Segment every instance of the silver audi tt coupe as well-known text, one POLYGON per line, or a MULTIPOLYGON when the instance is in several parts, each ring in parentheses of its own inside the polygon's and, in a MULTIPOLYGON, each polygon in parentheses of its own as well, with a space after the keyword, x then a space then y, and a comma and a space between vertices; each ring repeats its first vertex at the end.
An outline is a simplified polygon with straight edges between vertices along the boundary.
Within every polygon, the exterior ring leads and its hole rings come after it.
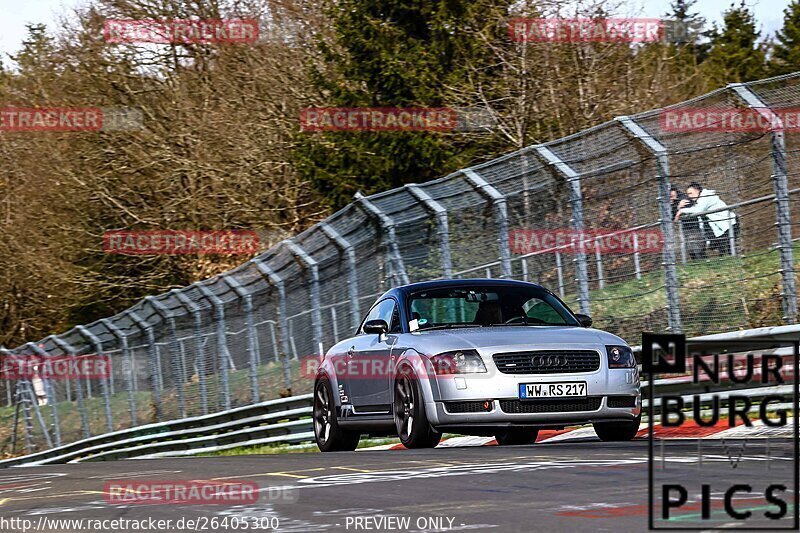
POLYGON ((616 335, 591 328, 591 317, 573 313, 555 294, 536 284, 508 280, 474 279, 433 281, 408 285, 388 290, 371 307, 355 336, 335 344, 325 356, 315 377, 313 418, 317 444, 322 451, 355 450, 361 435, 397 435, 408 448, 434 447, 444 432, 494 436, 501 445, 535 443, 539 429, 557 429, 591 422, 601 440, 631 440, 637 433, 641 416, 640 382, 636 362, 630 347, 616 335))

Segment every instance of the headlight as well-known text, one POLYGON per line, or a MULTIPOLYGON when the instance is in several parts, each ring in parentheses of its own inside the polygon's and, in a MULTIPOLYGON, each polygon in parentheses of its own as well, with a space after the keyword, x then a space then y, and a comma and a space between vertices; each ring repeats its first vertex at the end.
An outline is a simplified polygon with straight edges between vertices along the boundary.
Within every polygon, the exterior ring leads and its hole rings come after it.
POLYGON ((607 345, 606 347, 608 363, 609 368, 632 368, 636 367, 636 360, 630 347, 622 345, 607 345))
POLYGON ((474 373, 483 373, 487 372, 486 368, 479 354, 474 350, 460 350, 458 351, 446 352, 431 357, 430 359, 435 371, 439 375, 474 373))

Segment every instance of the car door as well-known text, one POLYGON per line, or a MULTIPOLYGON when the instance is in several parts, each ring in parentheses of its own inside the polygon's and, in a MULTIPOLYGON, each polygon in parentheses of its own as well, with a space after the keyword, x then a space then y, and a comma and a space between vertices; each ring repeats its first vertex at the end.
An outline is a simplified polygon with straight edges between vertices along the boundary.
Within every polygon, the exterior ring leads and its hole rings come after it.
POLYGON ((400 330, 398 306, 394 299, 388 298, 377 303, 370 311, 365 320, 381 319, 388 323, 390 332, 386 335, 368 334, 363 333, 363 324, 358 336, 354 338, 348 354, 349 361, 347 375, 348 388, 356 413, 389 413, 391 408, 391 349, 397 338, 396 333, 400 330))

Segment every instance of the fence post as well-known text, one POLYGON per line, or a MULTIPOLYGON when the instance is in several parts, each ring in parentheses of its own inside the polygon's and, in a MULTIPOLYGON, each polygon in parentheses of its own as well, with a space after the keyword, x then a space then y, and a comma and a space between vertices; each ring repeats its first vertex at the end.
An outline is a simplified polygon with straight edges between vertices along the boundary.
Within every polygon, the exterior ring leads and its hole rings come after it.
POLYGON ((268 320, 267 323, 270 329, 270 336, 274 355, 276 363, 279 359, 280 349, 278 345, 276 330, 277 322, 273 320, 268 320))
MULTIPOLYGON (((186 418, 185 391, 185 370, 181 359, 177 330, 174 317, 170 310, 167 307, 152 296, 146 296, 145 299, 154 309, 161 318, 167 322, 170 332, 171 340, 168 348, 172 365, 176 375, 176 383, 178 408, 181 418, 186 418)), ((163 378, 160 381, 160 389, 163 389, 163 378)), ((162 369, 159 367, 159 376, 161 376, 162 369)))
POLYGON ((595 250, 595 257, 597 273, 598 283, 600 289, 603 289, 605 286, 605 280, 603 271, 602 256, 600 250, 599 241, 598 243, 599 238, 595 238, 594 244, 595 250))
POLYGON ((334 343, 339 339, 338 324, 338 319, 336 311, 335 304, 330 307, 331 318, 331 322, 333 333, 334 343))
POLYGON ((311 317, 312 335, 315 343, 315 347, 318 351, 318 355, 322 358, 323 352, 322 323, 320 307, 319 283, 319 274, 318 263, 300 246, 291 240, 288 239, 281 242, 288 248, 289 252, 301 262, 307 271, 309 279, 309 300, 311 311, 310 315, 311 317))
POLYGON ((280 358, 282 362, 284 378, 284 386, 287 394, 291 396, 291 371, 288 359, 290 350, 289 343, 288 319, 286 305, 286 294, 284 282, 280 276, 259 257, 252 259, 259 270, 267 279, 271 285, 277 289, 278 293, 278 313, 279 329, 282 353, 280 358))
POLYGON ((135 380, 133 356, 130 352, 127 336, 123 333, 121 329, 108 319, 101 319, 100 322, 111 333, 117 338, 123 358, 128 362, 128 369, 126 377, 128 388, 128 394, 129 412, 131 420, 131 427, 138 426, 137 417, 137 410, 135 398, 135 380))
POLYGON ((585 314, 591 314, 588 277, 588 263, 583 244, 583 237, 585 225, 582 198, 582 193, 579 174, 576 172, 545 145, 538 145, 535 150, 543 160, 553 167, 566 179, 569 186, 569 199, 571 206, 571 220, 572 228, 581 239, 581 247, 575 252, 576 272, 578 290, 579 312, 585 314))
POLYGON ((404 186, 416 200, 421 203, 425 210, 435 216, 437 223, 437 233, 439 237, 440 245, 440 249, 442 256, 442 266, 443 278, 448 279, 452 278, 452 261, 449 240, 449 232, 448 215, 447 211, 440 203, 435 200, 417 184, 408 184, 404 186))
MULTIPOLYGON (((3 379, 5 381, 6 387, 7 406, 11 407, 13 404, 11 389, 11 380, 7 377, 4 376, 3 379)), ((7 357, 11 357, 11 351, 1 346, 0 347, 0 353, 7 357)))
MULTIPOLYGON (((23 411, 26 447, 29 454, 34 451, 33 434, 33 427, 30 413, 31 407, 31 392, 30 382, 26 380, 17 381, 18 402, 21 402, 23 407, 23 411)), ((15 434, 17 429, 17 421, 15 418, 14 430, 15 434)), ((12 445, 12 453, 15 451, 12 445)))
POLYGON ((198 385, 201 401, 202 414, 208 414, 208 396, 206 378, 206 362, 205 347, 202 332, 202 323, 201 308, 181 290, 173 289, 169 292, 177 297, 186 310, 192 314, 195 346, 195 360, 198 377, 198 385))
MULTIPOLYGON (((45 393, 51 408, 51 413, 53 428, 53 435, 56 448, 61 445, 60 421, 59 416, 56 396, 53 389, 51 379, 42 378, 45 389, 45 393)), ((48 353, 33 342, 29 342, 25 344, 33 352, 44 359, 50 356, 48 353)), ((7 350, 2 350, 2 352, 7 354, 11 353, 7 350)))
POLYGON ((775 191, 776 213, 776 222, 778 234, 778 246, 781 262, 783 318, 787 324, 794 324, 797 319, 797 295, 795 279, 791 229, 791 213, 787 174, 785 141, 782 121, 762 99, 750 90, 746 85, 737 83, 727 86, 751 108, 768 120, 773 126, 771 133, 771 149, 773 172, 773 186, 775 191))
MULTIPOLYGON (((30 401, 31 406, 35 414, 37 420, 45 438, 48 448, 53 448, 53 442, 44 420, 44 419, 39 408, 38 398, 31 380, 24 380, 22 383, 26 384, 28 391, 27 397, 30 401)), ((32 430, 32 426, 29 426, 32 430)))
POLYGON ((218 359, 220 366, 222 385, 222 410, 229 410, 231 406, 229 374, 229 368, 231 356, 228 349, 226 336, 227 332, 224 306, 224 302, 212 291, 207 286, 202 283, 195 283, 195 285, 203 296, 208 300, 215 310, 216 318, 215 322, 218 353, 218 359))
POLYGON ((563 299, 565 295, 563 276, 563 267, 561 253, 559 252, 555 252, 555 257, 556 261, 558 284, 559 296, 563 299))
MULTIPOLYGON (((101 393, 103 397, 107 431, 112 433, 113 429, 113 418, 110 403, 108 380, 110 379, 112 369, 110 366, 107 368, 108 376, 96 378, 100 381, 101 393)), ((103 355, 103 345, 99 338, 90 331, 85 326, 76 326, 76 330, 86 339, 91 343, 96 355, 103 355)))
MULTIPOLYGON (((82 429, 84 438, 89 438, 91 434, 88 418, 88 414, 84 400, 82 382, 79 376, 77 380, 76 394, 82 429)), ((76 355, 77 351, 74 347, 65 341, 54 335, 50 335, 47 339, 49 339, 58 347, 72 358, 76 355)))
POLYGON ((336 230, 329 224, 323 221, 318 224, 322 231, 331 241, 346 257, 348 272, 348 282, 347 280, 349 304, 353 332, 357 330, 361 322, 357 273, 356 257, 354 247, 336 230))
POLYGON ((679 293, 679 285, 676 266, 674 227, 669 195, 670 191, 670 174, 668 153, 666 147, 642 128, 632 117, 622 116, 615 119, 627 132, 643 144, 645 148, 656 157, 659 191, 658 202, 661 228, 664 239, 663 258, 666 296, 668 309, 668 325, 671 332, 679 333, 683 331, 679 293))
POLYGON ((501 277, 506 278, 512 278, 511 256, 510 254, 507 203, 505 196, 483 178, 473 169, 468 168, 461 171, 470 185, 471 185, 492 204, 494 210, 496 223, 498 228, 498 242, 500 255, 501 271, 501 277))
POLYGON ((223 273, 220 278, 231 287, 244 302, 245 320, 247 331, 247 338, 248 342, 247 349, 249 364, 250 390, 252 403, 258 403, 260 400, 258 377, 258 366, 260 359, 260 352, 255 324, 254 324, 252 295, 232 275, 223 273))
POLYGON ((401 284, 408 284, 409 280, 402 258, 396 238, 394 221, 382 211, 365 196, 358 191, 354 196, 356 200, 356 205, 362 208, 367 215, 377 220, 381 228, 387 244, 387 263, 392 264, 392 273, 387 278, 397 275, 401 284))
POLYGON ((153 401, 155 420, 160 422, 162 417, 161 400, 161 392, 159 386, 159 378, 158 374, 159 370, 157 348, 155 340, 155 335, 152 326, 140 317, 136 312, 129 310, 128 313, 132 320, 147 337, 148 347, 148 355, 151 379, 151 390, 153 397, 153 401))

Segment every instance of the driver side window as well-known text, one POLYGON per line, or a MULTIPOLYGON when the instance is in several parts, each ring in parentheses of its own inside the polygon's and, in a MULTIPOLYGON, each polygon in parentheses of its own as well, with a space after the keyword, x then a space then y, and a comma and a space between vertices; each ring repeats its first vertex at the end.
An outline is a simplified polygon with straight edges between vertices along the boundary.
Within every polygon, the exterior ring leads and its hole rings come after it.
MULTIPOLYGON (((389 327, 390 332, 400 332, 400 326, 399 311, 393 299, 389 298, 378 303, 370 310, 365 319, 364 324, 368 321, 377 319, 384 320, 389 327)), ((363 324, 358 333, 364 334, 363 324)))

